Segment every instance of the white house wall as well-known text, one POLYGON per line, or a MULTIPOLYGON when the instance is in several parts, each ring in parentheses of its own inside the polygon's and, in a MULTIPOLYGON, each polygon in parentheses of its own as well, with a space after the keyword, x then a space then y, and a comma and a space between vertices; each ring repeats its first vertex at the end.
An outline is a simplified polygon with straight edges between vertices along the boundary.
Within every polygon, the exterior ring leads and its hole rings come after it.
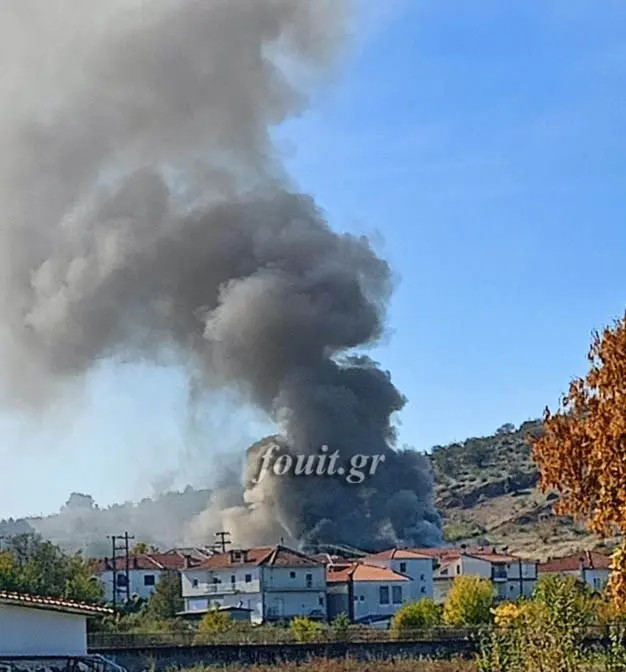
POLYGON ((306 591, 302 592, 290 590, 288 591, 279 591, 275 590, 270 592, 264 591, 265 611, 265 617, 268 619, 274 619, 289 618, 297 616, 308 616, 321 613, 325 616, 327 612, 326 599, 326 591, 306 591))
POLYGON ((260 593, 260 584, 259 580, 260 572, 258 567, 238 567, 234 569, 209 570, 191 569, 181 571, 182 597, 186 598, 207 596, 212 599, 222 594, 260 593), (235 582, 231 581, 234 576, 235 582), (251 579, 246 582, 246 578, 251 579))
POLYGON ((261 579, 263 590, 309 590, 326 591, 326 570, 324 566, 306 567, 282 567, 268 566, 262 568, 261 579), (306 575, 311 575, 310 588, 306 580, 306 575))
POLYGON ((76 656, 87 654, 86 617, 78 615, 40 609, 25 608, 20 606, 0 605, 0 655, 76 656))
POLYGON ((409 595, 413 601, 425 598, 432 598, 434 593, 433 576, 433 561, 431 558, 423 559, 410 559, 406 560, 393 558, 395 559, 373 559, 370 564, 381 566, 406 575, 412 579, 409 591, 409 595))
POLYGON ((492 574, 492 567, 491 563, 485 560, 477 558, 465 556, 460 557, 460 574, 466 576, 477 576, 491 580, 492 574))
MULTIPOLYGON (((162 574, 161 570, 156 568, 152 570, 129 569, 130 587, 130 595, 135 594, 142 598, 148 599, 154 593, 156 586, 161 578, 162 574), (150 576, 154 577, 154 585, 145 586, 145 576, 150 576)), ((108 602, 112 601, 113 597, 113 571, 108 571, 100 574, 99 577, 104 589, 104 599, 108 602)), ((119 586, 118 595, 120 600, 125 598, 126 590, 126 586, 119 586)), ((118 575, 126 573, 123 571, 118 571, 118 575)))
POLYGON ((355 581, 353 584, 353 597, 354 619, 357 620, 371 616, 392 616, 401 607, 403 603, 411 601, 411 597, 409 587, 409 582, 405 581, 392 582, 372 581, 355 581), (380 587, 387 587, 389 594, 389 605, 380 604, 380 587), (401 587, 402 593, 402 603, 393 604, 393 587, 401 587))

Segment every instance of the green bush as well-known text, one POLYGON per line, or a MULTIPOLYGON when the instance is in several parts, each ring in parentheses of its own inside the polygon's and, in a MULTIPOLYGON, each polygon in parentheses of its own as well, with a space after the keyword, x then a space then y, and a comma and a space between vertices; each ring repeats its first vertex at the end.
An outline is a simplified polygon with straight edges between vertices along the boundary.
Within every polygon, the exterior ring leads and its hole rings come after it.
POLYGON ((419 601, 406 604, 397 611, 392 621, 391 629, 396 634, 400 634, 414 630, 425 628, 435 627, 442 624, 442 608, 431 599, 427 598, 419 601))
POLYGON ((295 617, 290 624, 290 630, 297 642, 310 642, 317 641, 320 639, 323 629, 320 624, 305 617, 295 617))

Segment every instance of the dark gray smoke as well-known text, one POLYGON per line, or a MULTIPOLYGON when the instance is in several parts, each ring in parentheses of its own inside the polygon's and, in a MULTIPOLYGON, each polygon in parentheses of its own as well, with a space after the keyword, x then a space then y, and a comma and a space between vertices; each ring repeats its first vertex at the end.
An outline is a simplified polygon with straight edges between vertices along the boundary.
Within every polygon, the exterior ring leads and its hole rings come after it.
POLYGON ((102 359, 119 357, 183 363, 195 388, 234 387, 275 420, 293 453, 311 452, 326 444, 343 454, 388 452, 390 458, 375 478, 363 486, 270 479, 256 487, 238 485, 219 492, 205 517, 193 522, 190 535, 232 522, 234 538, 269 541, 283 535, 300 541, 327 540, 372 546, 389 539, 425 544, 440 541, 439 520, 432 506, 432 487, 425 461, 414 453, 394 453, 390 416, 405 404, 387 375, 366 360, 338 359, 352 348, 373 343, 381 335, 391 286, 389 266, 375 254, 366 239, 333 233, 310 196, 297 192, 285 177, 271 142, 270 129, 303 109, 307 100, 294 82, 312 81, 330 66, 344 35, 345 3, 340 0, 106 0, 24 0, 0 3, 3 64, 0 173, 0 298, 3 316, 2 367, 8 397, 30 407, 48 404, 102 359))

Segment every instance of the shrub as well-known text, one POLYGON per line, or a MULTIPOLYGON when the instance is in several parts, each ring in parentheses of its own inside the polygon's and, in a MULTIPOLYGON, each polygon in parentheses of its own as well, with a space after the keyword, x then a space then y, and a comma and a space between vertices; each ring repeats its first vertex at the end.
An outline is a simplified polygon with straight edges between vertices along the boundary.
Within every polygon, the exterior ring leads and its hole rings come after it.
POLYGON ((290 624, 290 629, 297 642, 310 642, 318 640, 320 638, 322 631, 322 627, 320 624, 305 617, 295 617, 290 624))
POLYGON ((331 632, 335 639, 340 640, 345 640, 348 634, 350 625, 350 620, 346 613, 341 612, 332 622, 331 625, 331 632))
POLYGON ((397 634, 405 633, 415 629, 434 627, 440 625, 442 620, 442 609, 432 599, 428 598, 415 602, 409 603, 405 605, 397 611, 392 621, 392 631, 397 634))
POLYGON ((452 625, 478 625, 487 623, 492 620, 491 610, 495 596, 495 591, 490 581, 474 576, 461 576, 456 578, 449 592, 443 610, 443 618, 446 623, 452 625))
POLYGON ((207 634, 212 634, 223 633, 231 629, 233 625, 232 617, 227 613, 216 610, 211 610, 204 616, 198 625, 198 633, 207 634))

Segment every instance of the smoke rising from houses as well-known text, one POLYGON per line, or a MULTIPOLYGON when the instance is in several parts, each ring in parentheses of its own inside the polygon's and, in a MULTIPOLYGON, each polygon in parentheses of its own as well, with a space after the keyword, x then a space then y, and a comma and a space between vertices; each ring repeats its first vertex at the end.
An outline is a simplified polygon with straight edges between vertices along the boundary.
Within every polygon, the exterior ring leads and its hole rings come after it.
POLYGON ((368 359, 349 355, 355 347, 373 344, 382 334, 392 285, 389 267, 364 238, 334 233, 311 196, 294 189, 271 142, 272 128, 306 108, 306 93, 295 84, 327 74, 343 44, 350 13, 341 0, 268 0, 253 2, 175 0, 52 1, 25 0, 0 5, 4 76, 0 86, 0 133, 4 150, 0 158, 0 299, 3 315, 0 348, 4 400, 29 409, 47 408, 101 361, 113 358, 173 363, 185 367, 194 390, 233 388, 276 422, 284 450, 307 455, 325 443, 345 456, 386 454, 385 465, 361 487, 327 479, 271 477, 253 484, 260 447, 250 447, 244 482, 226 483, 214 493, 208 509, 189 523, 188 537, 197 539, 226 524, 240 543, 288 538, 306 544, 326 540, 374 547, 392 540, 427 544, 440 542, 440 523, 432 503, 432 481, 425 458, 411 451, 395 451, 391 418, 406 402, 385 372, 368 359))

